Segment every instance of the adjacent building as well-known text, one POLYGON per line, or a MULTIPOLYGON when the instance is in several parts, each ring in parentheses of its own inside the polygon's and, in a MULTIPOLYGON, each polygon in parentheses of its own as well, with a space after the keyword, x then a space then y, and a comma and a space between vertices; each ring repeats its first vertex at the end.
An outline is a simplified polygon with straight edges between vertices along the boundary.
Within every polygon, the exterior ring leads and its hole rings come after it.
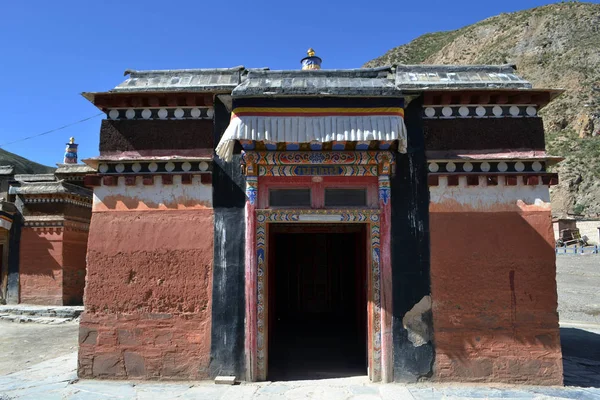
POLYGON ((321 59, 309 52, 301 70, 279 71, 246 68, 144 71, 127 71, 127 79, 110 91, 83 95, 107 115, 101 124, 99 155, 84 161, 96 171, 85 178, 94 198, 88 241, 85 310, 80 324, 79 377, 92 378, 203 379, 225 374, 249 381, 367 374, 372 381, 489 381, 540 384, 562 384, 562 375, 549 186, 557 183, 557 176, 547 170, 556 160, 545 153, 543 122, 537 113, 561 91, 534 88, 510 66, 449 66, 405 65, 372 69, 320 70, 321 59))
POLYGON ((57 169, 45 167, 46 173, 15 173, 15 169, 22 169, 20 165, 0 167, 0 175, 4 170, 6 179, 0 179, 0 191, 4 197, 1 203, 0 218, 0 247, 2 251, 0 301, 13 304, 18 303, 45 305, 82 305, 85 282, 87 239, 87 233, 91 216, 92 191, 83 186, 84 176, 94 170, 85 165, 77 164, 76 145, 71 137, 63 164, 59 164, 57 169))

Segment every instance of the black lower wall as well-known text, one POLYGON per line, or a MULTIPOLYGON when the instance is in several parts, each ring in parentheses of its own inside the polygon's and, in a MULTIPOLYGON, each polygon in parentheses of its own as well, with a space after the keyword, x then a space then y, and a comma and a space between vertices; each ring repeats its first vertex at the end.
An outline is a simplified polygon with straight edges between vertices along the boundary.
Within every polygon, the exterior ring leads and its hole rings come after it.
POLYGON ((22 222, 21 214, 15 214, 9 235, 8 275, 7 284, 7 293, 6 300, 7 304, 17 304, 20 300, 20 291, 19 293, 20 286, 19 275, 20 241, 22 222))
POLYGON ((427 180, 427 169, 422 116, 422 97, 412 101, 405 110, 405 118, 408 134, 408 154, 399 154, 397 158, 396 172, 391 182, 392 216, 391 240, 392 250, 393 315, 394 369, 394 380, 398 382, 413 382, 422 377, 431 376, 434 354, 432 342, 417 347, 408 340, 408 332, 403 326, 403 316, 409 311, 425 296, 430 295, 429 227, 429 194, 427 180))
MULTIPOLYGON (((240 155, 235 155, 231 163, 225 163, 215 156, 213 163, 214 250, 212 308, 211 355, 210 372, 213 377, 221 375, 234 375, 239 379, 245 379, 244 344, 245 300, 245 180, 240 168, 240 155)), ((219 99, 215 100, 215 144, 219 140, 229 121, 229 113, 219 99)))

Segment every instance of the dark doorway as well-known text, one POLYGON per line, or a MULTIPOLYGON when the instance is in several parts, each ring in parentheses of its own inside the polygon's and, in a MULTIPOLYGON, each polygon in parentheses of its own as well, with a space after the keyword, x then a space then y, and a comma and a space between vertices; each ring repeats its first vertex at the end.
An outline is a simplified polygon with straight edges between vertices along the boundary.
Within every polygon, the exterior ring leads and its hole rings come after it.
POLYGON ((358 224, 348 225, 307 225, 291 224, 287 225, 272 225, 270 229, 269 256, 269 353, 268 380, 281 380, 316 379, 367 375, 367 319, 366 232, 363 226, 358 224))

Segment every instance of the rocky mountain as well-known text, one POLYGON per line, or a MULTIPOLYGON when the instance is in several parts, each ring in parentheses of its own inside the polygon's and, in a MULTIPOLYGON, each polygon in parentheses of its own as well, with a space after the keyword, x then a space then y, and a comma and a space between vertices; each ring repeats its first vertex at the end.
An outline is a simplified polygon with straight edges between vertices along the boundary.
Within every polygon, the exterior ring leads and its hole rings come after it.
POLYGON ((564 94, 540 112, 544 119, 548 153, 566 158, 554 169, 559 172, 561 183, 551 189, 554 215, 576 214, 589 217, 600 216, 600 4, 568 1, 513 13, 502 14, 454 31, 432 33, 424 35, 407 44, 395 48, 378 58, 366 63, 363 67, 371 67, 394 64, 516 64, 519 74, 532 82, 536 88, 558 88, 567 90, 564 94))
POLYGON ((50 167, 40 164, 34 162, 10 152, 7 151, 0 148, 0 166, 14 166, 14 174, 36 174, 53 173, 56 168, 50 167))

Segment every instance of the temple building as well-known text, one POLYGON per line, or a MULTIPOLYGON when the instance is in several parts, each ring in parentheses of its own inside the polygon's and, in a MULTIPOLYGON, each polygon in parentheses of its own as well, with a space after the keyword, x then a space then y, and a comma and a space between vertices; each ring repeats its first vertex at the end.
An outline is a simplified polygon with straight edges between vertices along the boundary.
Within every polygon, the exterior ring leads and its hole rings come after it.
POLYGON ((562 384, 562 360, 559 335, 554 247, 549 192, 558 177, 547 169, 559 159, 546 155, 541 110, 562 91, 534 88, 510 66, 401 65, 371 69, 325 70, 311 49, 300 70, 218 69, 126 71, 127 79, 108 92, 82 94, 107 115, 101 124, 99 156, 84 160, 96 172, 86 177, 86 185, 94 189, 87 255, 85 310, 80 325, 78 373, 83 378, 204 379, 225 375, 251 381, 368 375, 373 382, 413 382, 417 380, 562 384))
POLYGON ((12 304, 20 303, 42 305, 82 305, 86 268, 87 234, 91 217, 92 191, 84 186, 84 175, 96 172, 84 164, 77 164, 77 145, 72 137, 66 148, 63 163, 57 164, 58 168, 46 167, 33 163, 35 169, 46 173, 17 173, 22 172, 32 172, 31 168, 23 168, 23 160, 16 165, 0 166, 0 248, 2 256, 0 264, 0 302, 12 304))

